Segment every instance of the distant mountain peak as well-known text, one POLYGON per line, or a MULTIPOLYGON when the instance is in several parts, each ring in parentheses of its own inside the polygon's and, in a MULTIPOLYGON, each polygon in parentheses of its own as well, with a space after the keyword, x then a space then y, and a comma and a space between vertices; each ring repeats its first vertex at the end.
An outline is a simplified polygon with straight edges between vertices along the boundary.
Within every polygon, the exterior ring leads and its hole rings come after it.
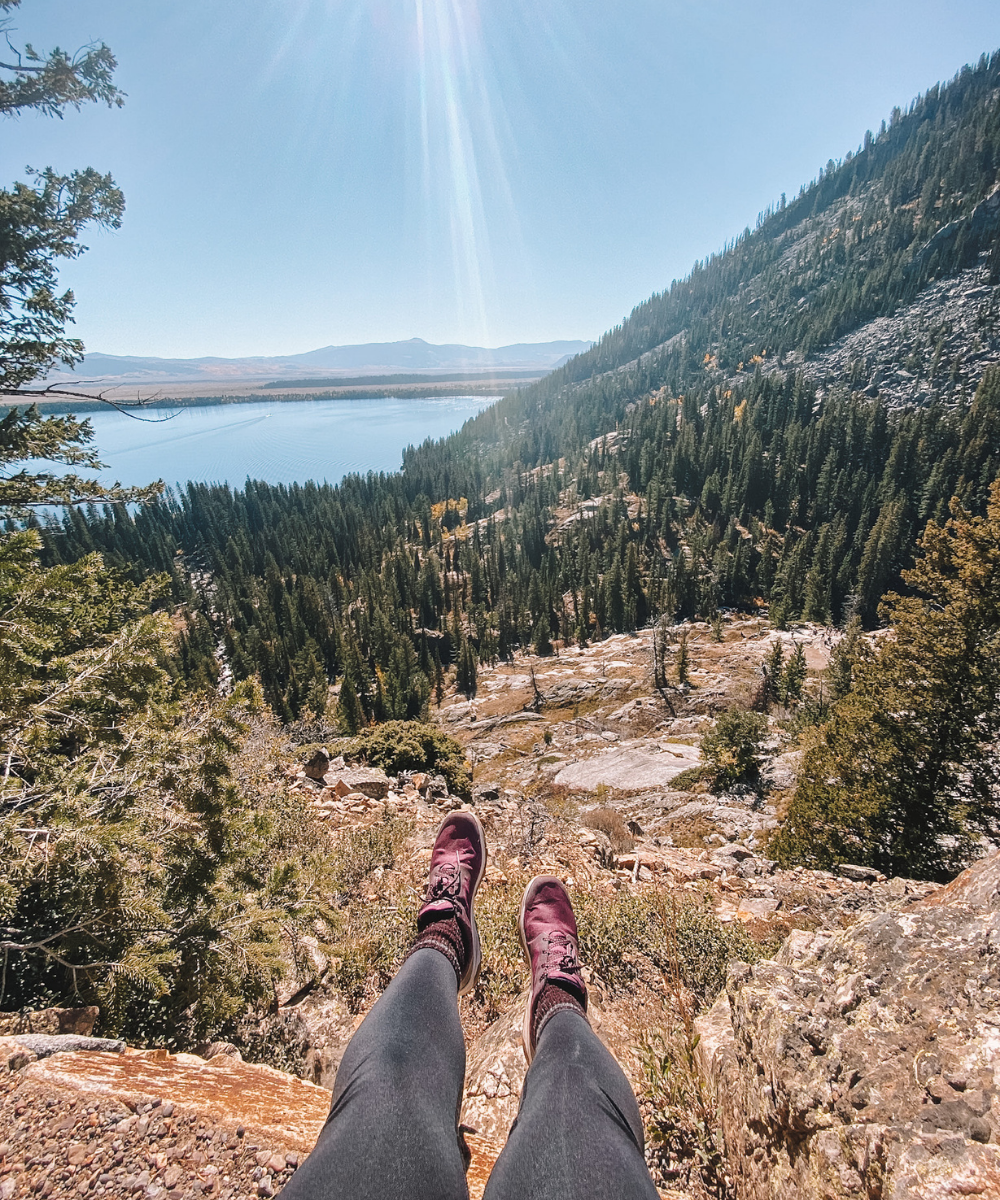
POLYGON ((395 371, 434 373, 447 370, 484 371, 505 369, 550 371, 591 347, 591 341, 571 340, 516 344, 494 348, 449 344, 437 345, 417 337, 395 342, 327 346, 293 355, 232 358, 209 356, 187 359, 174 359, 151 356, 121 356, 92 351, 73 372, 62 368, 51 374, 51 381, 93 382, 101 385, 179 383, 241 383, 314 376, 317 371, 355 375, 378 374, 395 371))

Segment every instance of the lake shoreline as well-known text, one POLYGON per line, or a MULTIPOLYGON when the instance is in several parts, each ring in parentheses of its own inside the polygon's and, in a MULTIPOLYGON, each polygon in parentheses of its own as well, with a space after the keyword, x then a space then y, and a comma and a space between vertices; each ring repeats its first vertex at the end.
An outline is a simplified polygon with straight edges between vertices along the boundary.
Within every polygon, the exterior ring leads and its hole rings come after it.
MULTIPOLYGON (((490 387, 472 383, 451 383, 438 386, 403 385, 366 388, 353 387, 341 389, 328 388, 278 392, 269 389, 251 392, 225 392, 218 394, 140 397, 138 403, 134 395, 109 395, 105 400, 96 396, 78 399, 62 397, 26 396, 21 400, 7 398, 0 405, 0 420, 13 408, 23 409, 34 403, 46 415, 82 414, 106 411, 116 408, 141 411, 258 403, 280 403, 395 399, 412 400, 448 399, 474 396, 487 401, 500 400, 506 392, 497 389, 495 380, 490 387)), ((508 392, 525 385, 520 382, 511 381, 508 392)), ((116 388, 115 392, 127 390, 116 388)))
POLYGON ((248 478, 276 485, 311 482, 338 483, 346 474, 399 471, 406 447, 446 437, 491 405, 495 398, 471 395, 467 391, 459 396, 436 395, 410 398, 380 394, 375 398, 300 397, 294 403, 273 394, 226 403, 219 398, 208 404, 150 405, 140 413, 120 412, 97 401, 95 410, 78 414, 88 418, 94 431, 93 446, 106 468, 97 474, 101 483, 140 486, 160 478, 168 483, 225 483, 241 487, 248 478))

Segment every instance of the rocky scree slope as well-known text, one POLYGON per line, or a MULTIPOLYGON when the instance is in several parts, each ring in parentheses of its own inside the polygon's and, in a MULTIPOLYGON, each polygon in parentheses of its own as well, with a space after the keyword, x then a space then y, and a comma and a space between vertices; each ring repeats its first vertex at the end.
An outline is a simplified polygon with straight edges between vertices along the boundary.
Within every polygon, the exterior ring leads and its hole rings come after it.
POLYGON ((690 274, 642 303, 588 351, 475 420, 457 438, 500 468, 511 453, 526 463, 537 462, 539 448, 568 455, 615 428, 632 404, 666 386, 677 396, 715 386, 730 387, 755 370, 805 371, 814 380, 880 396, 891 406, 918 404, 937 398, 950 403, 970 393, 983 368, 1000 361, 1000 349, 994 316, 1000 267, 1000 54, 993 54, 929 90, 838 163, 832 160, 798 196, 771 208, 722 251, 696 263, 690 274))

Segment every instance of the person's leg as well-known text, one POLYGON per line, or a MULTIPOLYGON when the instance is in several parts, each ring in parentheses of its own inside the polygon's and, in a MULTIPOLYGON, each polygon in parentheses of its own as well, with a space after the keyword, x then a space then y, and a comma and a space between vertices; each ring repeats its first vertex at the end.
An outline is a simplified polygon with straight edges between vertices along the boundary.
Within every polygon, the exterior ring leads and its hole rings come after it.
POLYGON ((519 1112, 505 1147, 493 1168, 483 1200, 657 1200, 657 1194, 644 1161, 642 1125, 637 1102, 620 1067, 590 1027, 582 1011, 563 1010, 553 1013, 538 1037, 535 1055, 526 1077, 519 1112))
POLYGON ((522 1093, 520 1109, 504 1149, 494 1167, 483 1200, 656 1200, 657 1194, 644 1161, 642 1125, 637 1102, 621 1069, 594 1033, 586 1019, 587 996, 579 961, 576 923, 568 893, 556 877, 539 875, 529 883, 522 901, 519 923, 522 943, 529 961, 532 982, 523 1031, 524 1050, 530 1065, 522 1093))
POLYGON ((313 1151, 281 1192, 283 1200, 467 1200, 468 1194, 458 1123, 465 1071, 465 1051, 456 998, 474 985, 482 956, 473 913, 474 896, 485 870, 486 853, 481 826, 472 813, 453 813, 442 822, 432 852, 427 896, 418 916, 418 936, 406 961, 352 1038, 337 1073, 330 1115, 313 1151))
POLYGON ((457 1004, 457 981, 453 966, 443 954, 427 947, 409 957, 352 1038, 337 1073, 330 1115, 314 1149, 283 1190, 281 1200, 466 1200, 468 1194, 457 1126, 465 1069, 465 1051, 457 1004))

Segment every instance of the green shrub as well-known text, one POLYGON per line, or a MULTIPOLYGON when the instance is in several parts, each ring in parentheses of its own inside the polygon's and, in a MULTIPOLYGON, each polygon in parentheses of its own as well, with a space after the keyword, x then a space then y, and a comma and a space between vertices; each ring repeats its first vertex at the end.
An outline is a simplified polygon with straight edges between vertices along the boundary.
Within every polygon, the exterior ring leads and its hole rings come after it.
POLYGON ((337 744, 337 748, 347 759, 360 759, 393 775, 403 770, 426 771, 443 775, 452 793, 467 798, 471 790, 471 772, 460 744, 430 724, 405 721, 390 721, 366 729, 355 737, 337 744))
POLYGON ((416 933, 417 897, 402 895, 387 895, 374 902, 351 904, 343 933, 333 950, 333 980, 344 996, 350 1011, 356 1014, 362 1010, 367 1000, 373 999, 384 990, 398 969, 416 933))
POLYGON ((579 928, 581 961, 613 987, 623 987, 640 974, 640 959, 646 957, 657 970, 672 978, 676 974, 701 1004, 711 1002, 724 985, 728 965, 734 961, 756 962, 768 951, 752 939, 742 925, 726 926, 721 923, 710 906, 699 903, 675 904, 672 899, 656 892, 634 894, 622 890, 610 898, 587 893, 575 893, 573 901, 579 928))
POLYGON ((697 766, 686 769, 675 776, 670 782, 670 790, 681 791, 692 790, 698 783, 712 783, 716 775, 711 767, 697 766))
POLYGON ((633 894, 623 890, 609 897, 586 893, 574 893, 573 903, 578 925, 581 962, 612 987, 622 986, 637 978, 640 972, 639 958, 644 955, 656 962, 661 945, 661 931, 656 914, 647 896, 633 894))
POLYGON ((668 949, 671 936, 676 943, 676 954, 682 981, 702 1004, 710 1004, 723 988, 729 963, 737 961, 753 963, 775 951, 777 947, 756 942, 741 924, 723 925, 708 904, 689 904, 677 907, 675 923, 670 931, 671 918, 667 917, 668 929, 668 949))
POLYGON ((476 904, 476 919, 482 946, 483 959, 482 970, 473 995, 474 1000, 483 1007, 485 1020, 492 1021, 498 1018, 509 1000, 520 993, 527 981, 527 968, 521 947, 518 926, 519 908, 525 880, 519 879, 505 884, 491 884, 479 892, 476 904))
POLYGON ((410 830, 409 824, 404 820, 388 816, 380 824, 353 829, 342 836, 330 857, 331 869, 341 894, 349 894, 357 890, 358 885, 378 868, 389 869, 394 865, 398 852, 410 830))
MULTIPOLYGON (((723 926, 709 906, 697 902, 678 905, 660 893, 622 891, 610 896, 574 891, 572 897, 578 923, 581 962, 614 990, 629 988, 650 966, 669 980, 679 980, 699 1006, 712 1002, 724 983, 729 962, 755 962, 775 948, 757 944, 742 926, 723 926)), ((415 934, 420 894, 400 888, 368 903, 352 902, 345 911, 342 934, 333 948, 333 979, 353 1012, 359 1012, 387 986, 402 962, 415 934)), ((519 906, 526 877, 513 877, 507 882, 491 882, 477 895, 476 918, 482 945, 482 970, 472 997, 486 1021, 496 1020, 527 983, 527 970, 518 933, 519 906)))
POLYGON ((761 750, 768 731, 767 719, 763 714, 739 709, 734 709, 719 715, 715 729, 701 737, 701 751, 714 771, 714 787, 722 789, 740 782, 756 784, 760 778, 761 750))

